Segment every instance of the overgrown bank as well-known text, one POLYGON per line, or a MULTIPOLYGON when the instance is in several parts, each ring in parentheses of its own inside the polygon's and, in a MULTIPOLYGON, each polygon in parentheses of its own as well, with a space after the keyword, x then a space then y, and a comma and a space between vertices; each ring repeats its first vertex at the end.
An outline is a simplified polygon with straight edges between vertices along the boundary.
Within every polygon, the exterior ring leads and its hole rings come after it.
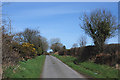
POLYGON ((119 50, 120 44, 108 44, 107 46, 107 43, 104 47, 104 49, 102 53, 97 53, 96 47, 94 46, 87 46, 74 48, 63 50, 65 51, 59 51, 58 54, 62 56, 62 55, 66 55, 73 56, 77 58, 76 63, 77 65, 77 62, 92 61, 95 63, 100 64, 104 64, 109 66, 114 67, 118 69, 119 67, 116 66, 119 64, 120 64, 120 48, 119 50))
POLYGON ((106 65, 102 65, 96 64, 92 62, 87 61, 85 62, 79 63, 78 65, 74 64, 74 60, 75 62, 76 58, 71 56, 66 56, 52 55, 56 57, 69 66, 75 70, 80 73, 82 73, 95 78, 118 78, 118 70, 117 70, 114 68, 112 68, 106 65))
POLYGON ((22 62, 18 62, 20 63, 16 66, 12 67, 8 67, 4 72, 3 77, 6 78, 40 78, 40 76, 42 72, 43 66, 45 59, 45 55, 40 55, 42 56, 39 56, 33 59, 27 59, 29 60, 22 62))

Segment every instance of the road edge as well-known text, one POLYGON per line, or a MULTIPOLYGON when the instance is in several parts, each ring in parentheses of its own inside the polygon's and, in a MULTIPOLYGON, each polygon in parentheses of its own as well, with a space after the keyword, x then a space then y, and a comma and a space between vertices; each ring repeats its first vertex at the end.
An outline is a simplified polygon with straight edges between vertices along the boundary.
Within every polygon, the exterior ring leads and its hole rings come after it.
POLYGON ((75 70, 68 65, 66 64, 58 58, 54 56, 50 55, 51 56, 55 58, 59 61, 63 63, 64 63, 64 65, 73 71, 79 74, 80 75, 81 75, 86 78, 92 78, 93 80, 93 78, 85 74, 79 72, 75 70))

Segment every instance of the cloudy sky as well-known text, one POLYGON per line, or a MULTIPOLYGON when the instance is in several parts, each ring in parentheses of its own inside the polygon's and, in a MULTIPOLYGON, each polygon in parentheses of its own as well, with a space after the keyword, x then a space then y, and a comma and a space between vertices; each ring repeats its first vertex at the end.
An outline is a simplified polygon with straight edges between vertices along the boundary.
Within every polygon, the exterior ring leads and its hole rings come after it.
MULTIPOLYGON (((118 3, 116 2, 100 2, 102 3, 96 2, 10 2, 10 3, 3 6, 2 9, 3 14, 5 14, 11 18, 12 22, 12 30, 14 33, 22 31, 26 28, 36 29, 40 31, 42 36, 46 37, 48 40, 48 41, 53 38, 60 38, 62 44, 63 43, 67 48, 71 48, 74 43, 77 43, 78 39, 83 35, 87 37, 87 45, 92 45, 93 43, 91 38, 85 34, 83 30, 81 29, 79 25, 83 23, 81 21, 80 23, 79 17, 82 17, 84 13, 88 14, 92 11, 98 9, 105 9, 111 11, 111 12, 114 16, 118 17, 118 3)), ((118 43, 118 38, 117 36, 107 40, 107 43, 118 43)))

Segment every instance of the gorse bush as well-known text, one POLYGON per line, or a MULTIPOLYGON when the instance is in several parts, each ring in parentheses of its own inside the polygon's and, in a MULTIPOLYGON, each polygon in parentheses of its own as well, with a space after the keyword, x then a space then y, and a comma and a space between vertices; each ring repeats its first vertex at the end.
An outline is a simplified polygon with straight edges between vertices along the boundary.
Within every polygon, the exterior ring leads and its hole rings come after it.
POLYGON ((35 49, 33 44, 27 43, 23 43, 21 46, 20 52, 21 51, 20 53, 22 57, 26 59, 29 58, 35 57, 37 54, 36 49, 35 49))
POLYGON ((19 50, 18 52, 19 46, 19 44, 13 41, 12 42, 13 36, 14 35, 11 35, 3 33, 2 36, 2 64, 8 66, 12 64, 16 64, 20 59, 19 56, 20 58, 19 50))
POLYGON ((46 38, 45 38, 41 36, 40 37, 39 31, 30 29, 26 28, 28 29, 25 29, 25 31, 14 34, 11 34, 6 26, 3 26, 2 29, 2 53, 3 51, 2 58, 3 56, 2 60, 3 58, 2 64, 6 66, 6 65, 8 66, 16 64, 21 60, 25 60, 33 58, 37 56, 39 56, 45 52, 45 50, 46 52, 48 48, 48 44, 46 38))

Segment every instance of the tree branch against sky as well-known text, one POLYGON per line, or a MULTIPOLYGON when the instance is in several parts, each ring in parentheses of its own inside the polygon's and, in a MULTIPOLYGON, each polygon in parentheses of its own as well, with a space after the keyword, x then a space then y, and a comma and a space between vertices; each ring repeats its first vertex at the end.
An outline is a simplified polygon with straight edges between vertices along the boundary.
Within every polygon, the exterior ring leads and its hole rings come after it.
POLYGON ((93 39, 94 43, 94 45, 99 49, 100 53, 103 49, 102 47, 104 46, 106 39, 108 39, 118 34, 116 34, 116 29, 118 29, 118 26, 117 25, 115 16, 112 15, 110 11, 99 9, 97 10, 92 11, 90 15, 88 15, 84 14, 84 16, 82 20, 83 21, 83 25, 81 25, 81 27, 85 32, 87 34, 93 39))
POLYGON ((53 52, 57 52, 61 50, 63 48, 63 44, 61 43, 59 38, 54 38, 50 40, 50 50, 51 48, 53 52))
MULTIPOLYGON (((80 31, 80 28, 78 24, 83 24, 81 23, 80 23, 78 18, 79 16, 84 14, 85 13, 89 14, 92 11, 90 10, 99 9, 103 9, 110 10, 112 15, 116 16, 118 13, 118 8, 117 10, 118 4, 116 3, 103 2, 99 3, 95 2, 87 3, 68 3, 69 2, 63 3, 42 3, 17 3, 19 2, 13 3, 12 2, 8 5, 3 6, 3 12, 9 16, 10 16, 12 23, 13 31, 16 32, 21 32, 26 28, 28 27, 31 28, 38 26, 40 26, 40 29, 41 35, 45 37, 49 40, 53 38, 57 37, 61 39, 61 43, 65 44, 66 46, 66 48, 71 48, 71 47, 78 38, 83 34, 84 34, 82 28, 80 31)), ((117 37, 114 37, 109 40, 108 39, 108 44, 111 43, 117 43, 117 37)), ((91 45, 92 41, 93 40, 89 37, 88 36, 88 41, 86 45, 91 45)))
POLYGON ((87 42, 87 37, 85 36, 81 36, 78 41, 79 46, 81 47, 86 46, 87 42))

